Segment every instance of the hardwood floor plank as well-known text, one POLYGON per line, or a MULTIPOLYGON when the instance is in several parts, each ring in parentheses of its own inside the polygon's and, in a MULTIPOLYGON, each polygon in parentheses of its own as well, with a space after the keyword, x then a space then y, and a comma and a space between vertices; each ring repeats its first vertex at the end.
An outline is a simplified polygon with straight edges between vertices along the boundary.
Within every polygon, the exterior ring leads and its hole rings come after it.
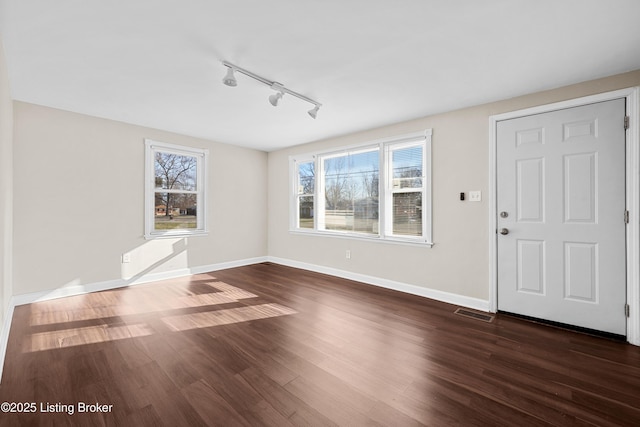
POLYGON ((312 408, 301 407, 288 419, 293 425, 301 427, 335 427, 339 425, 328 418, 312 408))
POLYGON ((424 426, 424 424, 404 413, 394 408, 383 402, 377 402, 366 415, 373 421, 384 426, 392 426, 415 427, 424 426))
POLYGON ((123 425, 130 426, 159 426, 164 424, 161 419, 159 414, 155 410, 154 405, 148 405, 135 411, 127 415, 124 421, 123 425))
POLYGON ((245 416, 252 425, 256 425, 276 427, 285 427, 294 425, 288 419, 284 417, 265 401, 262 401, 245 416))
MULTIPOLYGON (((456 409, 447 411, 450 415, 454 414, 460 423, 471 417, 479 425, 494 425, 511 426, 515 424, 531 426, 538 425, 551 425, 554 421, 549 421, 546 416, 540 417, 536 406, 528 407, 518 401, 518 405, 514 405, 510 395, 505 399, 496 399, 488 394, 478 393, 477 389, 451 381, 447 375, 439 373, 418 378, 406 389, 402 396, 409 396, 413 399, 418 398, 422 401, 437 400, 439 407, 455 407, 456 409)), ((545 411, 543 415, 548 415, 549 411, 545 411)), ((557 418, 556 421, 566 421, 557 418)))
POLYGON ((355 426, 376 425, 376 423, 367 416, 357 410, 351 401, 342 400, 331 393, 326 392, 312 382, 307 380, 302 377, 298 377, 284 387, 288 391, 296 396, 308 405, 324 415, 339 425, 346 426, 355 426))
POLYGON ((203 421, 204 425, 213 426, 227 426, 231 425, 246 426, 250 425, 231 405, 210 386, 205 381, 200 380, 182 389, 182 393, 191 406, 198 414, 203 421))
POLYGON ((253 389, 265 399, 259 405, 261 408, 268 404, 275 411, 285 418, 293 425, 321 425, 332 425, 333 423, 319 412, 308 405, 258 369, 254 368, 249 368, 240 374, 253 389))
POLYGON ((250 336, 244 333, 238 333, 232 332, 229 337, 237 342, 246 342, 248 345, 241 348, 245 355, 246 360, 250 362, 251 367, 255 368, 280 386, 284 385, 296 378, 299 375, 283 364, 279 363, 270 356, 275 347, 270 347, 270 349, 263 349, 260 343, 262 341, 271 343, 273 341, 269 335, 263 335, 252 328, 250 336))
POLYGON ((285 418, 290 418, 303 403, 296 397, 259 370, 255 368, 249 368, 240 374, 251 387, 270 405, 285 418))

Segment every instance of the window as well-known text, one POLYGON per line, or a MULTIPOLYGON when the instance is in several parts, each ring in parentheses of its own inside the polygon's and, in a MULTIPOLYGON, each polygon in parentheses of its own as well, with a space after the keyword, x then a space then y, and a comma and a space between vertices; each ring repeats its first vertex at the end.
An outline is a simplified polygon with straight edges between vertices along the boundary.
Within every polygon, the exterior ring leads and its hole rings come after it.
POLYGON ((300 228, 307 229, 314 229, 314 221, 315 173, 315 164, 313 160, 299 163, 297 169, 297 173, 296 195, 297 217, 296 222, 300 228))
POLYGON ((145 190, 145 238, 168 237, 191 235, 201 235, 207 233, 205 217, 205 183, 208 150, 173 145, 145 139, 145 155, 146 159, 145 176, 146 181, 145 190))
POLYGON ((431 244, 431 187, 430 183, 431 129, 417 134, 407 135, 328 153, 315 153, 291 158, 293 187, 291 202, 291 231, 318 233, 326 235, 373 238, 384 240, 431 244))

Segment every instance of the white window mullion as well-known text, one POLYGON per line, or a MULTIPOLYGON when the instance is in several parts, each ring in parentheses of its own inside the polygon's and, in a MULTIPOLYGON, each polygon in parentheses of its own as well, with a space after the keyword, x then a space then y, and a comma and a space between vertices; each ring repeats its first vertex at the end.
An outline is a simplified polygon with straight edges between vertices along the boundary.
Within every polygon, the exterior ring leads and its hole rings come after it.
POLYGON ((206 223, 207 214, 206 213, 207 208, 206 199, 206 193, 204 192, 204 188, 200 188, 200 186, 204 186, 207 181, 207 168, 205 165, 205 152, 197 156, 198 179, 197 190, 198 188, 198 193, 196 209, 197 229, 200 230, 207 230, 206 223))
POLYGON ((316 215, 315 230, 325 230, 325 205, 326 207, 325 195, 324 157, 317 156, 316 163, 316 210, 315 217, 316 215))
POLYGON ((425 134, 425 138, 423 154, 423 210, 422 214, 423 234, 424 242, 433 243, 432 234, 432 163, 432 142, 431 138, 432 132, 430 128, 425 134))
POLYGON ((197 195, 198 193, 199 192, 189 191, 169 191, 157 189, 153 191, 155 192, 153 193, 160 194, 184 194, 197 195))
POLYGON ((296 159, 290 157, 289 178, 289 203, 290 207, 289 222, 289 229, 293 230, 297 229, 298 225, 298 211, 297 207, 298 199, 297 189, 298 183, 298 163, 296 159))
POLYGON ((387 175, 388 167, 386 163, 386 157, 387 157, 385 144, 381 142, 379 145, 379 181, 378 185, 379 215, 379 236, 384 239, 388 229, 385 212, 388 205, 387 196, 387 183, 388 179, 387 175))
POLYGON ((314 177, 315 181, 314 186, 314 201, 313 230, 318 231, 319 224, 318 226, 320 207, 319 203, 322 198, 320 195, 320 180, 321 174, 319 156, 313 155, 314 169, 315 172, 314 177))
POLYGON ((392 185, 393 174, 391 163, 390 146, 386 143, 384 146, 384 158, 382 163, 385 169, 384 174, 384 209, 382 213, 383 220, 385 232, 384 236, 386 237, 392 235, 393 226, 392 221, 393 217, 391 213, 392 209, 392 185))

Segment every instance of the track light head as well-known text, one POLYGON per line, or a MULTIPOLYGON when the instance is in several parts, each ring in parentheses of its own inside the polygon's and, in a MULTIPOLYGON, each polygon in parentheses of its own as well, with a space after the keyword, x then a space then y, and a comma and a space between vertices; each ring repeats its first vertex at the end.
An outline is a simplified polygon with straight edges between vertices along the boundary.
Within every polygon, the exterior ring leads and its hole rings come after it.
POLYGON ((277 106, 279 101, 283 96, 284 94, 283 89, 283 85, 277 82, 272 82, 271 87, 272 89, 278 92, 278 93, 270 95, 269 97, 269 101, 273 106, 277 106))
POLYGON ((279 102, 279 100, 283 97, 283 93, 282 92, 278 92, 278 93, 270 95, 269 97, 269 101, 273 106, 277 106, 279 102))
POLYGON ((226 75, 223 80, 223 83, 228 86, 233 87, 237 86, 237 81, 234 75, 234 70, 232 67, 228 67, 228 70, 226 75))
POLYGON ((318 111, 319 111, 320 105, 318 105, 316 104, 314 108, 308 111, 308 114, 314 119, 316 119, 318 111))

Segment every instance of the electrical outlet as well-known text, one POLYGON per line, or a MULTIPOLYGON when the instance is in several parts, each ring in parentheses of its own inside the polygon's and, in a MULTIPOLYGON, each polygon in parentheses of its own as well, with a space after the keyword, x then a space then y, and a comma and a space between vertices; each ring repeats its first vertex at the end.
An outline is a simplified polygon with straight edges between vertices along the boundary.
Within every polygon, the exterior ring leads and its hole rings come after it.
POLYGON ((130 253, 126 253, 122 255, 122 263, 130 263, 131 261, 131 255, 130 253))
POLYGON ((346 259, 351 259, 351 252, 350 250, 346 250, 346 259))
POLYGON ((480 202, 481 200, 481 191, 469 191, 469 200, 471 201, 480 202))

